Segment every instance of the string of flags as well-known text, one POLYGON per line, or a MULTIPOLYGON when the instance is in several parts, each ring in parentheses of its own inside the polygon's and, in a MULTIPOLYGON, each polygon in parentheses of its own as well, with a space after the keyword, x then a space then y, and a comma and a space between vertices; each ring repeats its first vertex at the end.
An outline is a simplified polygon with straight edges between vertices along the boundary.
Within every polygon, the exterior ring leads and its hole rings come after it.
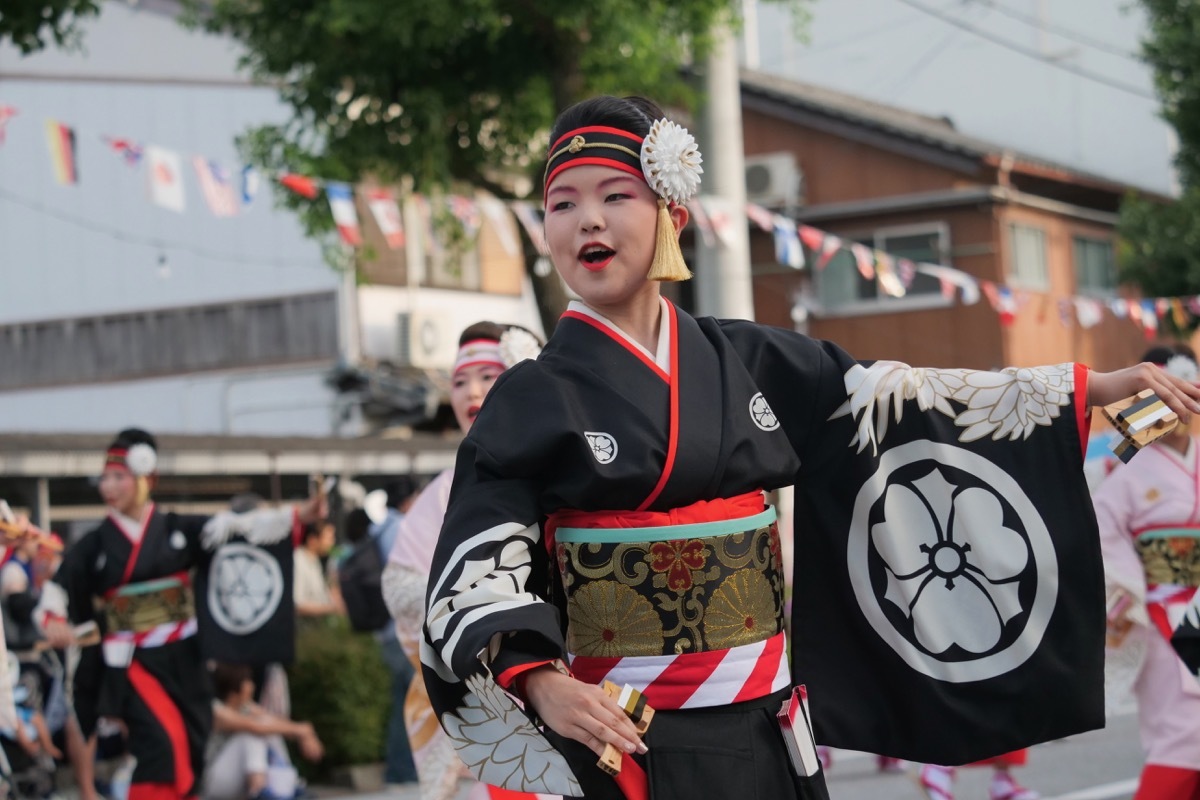
MULTIPOLYGON (((1145 298, 1100 298, 1084 296, 1057 298, 976 278, 949 265, 917 262, 851 241, 751 203, 738 210, 724 197, 701 196, 689 202, 690 213, 706 246, 728 246, 732 226, 747 221, 774 237, 775 259, 782 266, 821 273, 837 254, 848 251, 863 280, 874 281, 884 295, 904 298, 918 273, 938 280, 943 295, 971 306, 985 297, 1006 326, 1031 309, 1042 322, 1053 308, 1063 326, 1095 327, 1108 313, 1139 325, 1150 340, 1168 315, 1180 329, 1200 315, 1200 296, 1145 298)), ((360 247, 364 240, 355 200, 356 192, 391 250, 404 248, 406 239, 400 199, 392 188, 331 181, 289 171, 267 176, 292 193, 311 201, 324 194, 341 240, 349 247, 360 247)), ((515 217, 541 257, 549 256, 543 232, 541 209, 525 200, 502 201, 490 196, 470 197, 454 194, 440 198, 470 240, 478 234, 486 217, 502 246, 510 255, 520 254, 520 245, 505 222, 508 213, 515 217)), ((154 205, 178 213, 186 213, 185 158, 175 150, 122 137, 102 136, 101 141, 132 170, 146 169, 149 199, 154 205)), ((258 194, 264 175, 251 164, 234 170, 217 161, 195 154, 189 161, 209 212, 221 219, 245 213, 258 194)), ((80 183, 77 129, 59 120, 49 119, 43 123, 52 173, 59 185, 70 186, 80 183)), ((442 247, 432 224, 430 198, 414 193, 404 199, 415 203, 428 234, 426 241, 434 248, 442 247)), ((8 125, 19 116, 18 108, 0 103, 0 146, 5 144, 8 125)))

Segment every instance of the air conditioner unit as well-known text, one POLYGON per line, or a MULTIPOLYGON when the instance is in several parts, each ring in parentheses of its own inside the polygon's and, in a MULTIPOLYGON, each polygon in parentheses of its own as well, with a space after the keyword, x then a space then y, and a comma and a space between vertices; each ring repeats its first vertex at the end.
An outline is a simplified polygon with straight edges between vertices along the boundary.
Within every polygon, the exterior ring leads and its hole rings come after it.
POLYGON ((457 332, 444 314, 440 315, 415 311, 399 313, 397 321, 397 361, 399 365, 427 369, 452 369, 457 352, 457 332))
POLYGON ((778 152, 745 157, 745 176, 747 200, 758 205, 777 210, 793 208, 801 205, 802 174, 793 153, 789 152, 778 152))

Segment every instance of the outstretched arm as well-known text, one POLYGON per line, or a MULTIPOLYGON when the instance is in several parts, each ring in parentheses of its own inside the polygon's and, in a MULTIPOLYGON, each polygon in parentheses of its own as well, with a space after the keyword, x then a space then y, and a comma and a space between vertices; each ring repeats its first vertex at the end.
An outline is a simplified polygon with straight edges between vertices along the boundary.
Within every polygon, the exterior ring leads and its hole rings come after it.
POLYGON ((1152 363, 1143 363, 1108 373, 1092 372, 1088 380, 1087 401, 1088 406, 1106 406, 1136 394, 1149 387, 1178 416, 1182 424, 1187 424, 1192 414, 1200 412, 1200 388, 1177 377, 1152 363))

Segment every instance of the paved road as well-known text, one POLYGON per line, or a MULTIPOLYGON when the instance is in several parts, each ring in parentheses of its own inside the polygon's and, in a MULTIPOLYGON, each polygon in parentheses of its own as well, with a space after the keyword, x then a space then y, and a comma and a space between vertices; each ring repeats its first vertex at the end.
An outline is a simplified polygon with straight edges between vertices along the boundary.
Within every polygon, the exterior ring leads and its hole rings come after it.
MULTIPOLYGON (((1024 784, 1041 792, 1044 800, 1128 800, 1132 797, 1141 765, 1136 719, 1134 713, 1124 713, 1110 720, 1106 729, 1038 746, 1031 751, 1029 766, 1015 772, 1024 784)), ((914 782, 915 766, 905 774, 880 775, 876 773, 874 757, 865 754, 837 751, 834 755, 834 765, 828 779, 832 800, 921 800, 925 797, 914 782)), ((956 800, 986 800, 990 769, 971 768, 959 770, 956 785, 956 800)), ((417 789, 408 787, 392 791, 352 795, 321 792, 322 800, 420 800, 417 789)), ((465 788, 456 800, 466 800, 465 788)))

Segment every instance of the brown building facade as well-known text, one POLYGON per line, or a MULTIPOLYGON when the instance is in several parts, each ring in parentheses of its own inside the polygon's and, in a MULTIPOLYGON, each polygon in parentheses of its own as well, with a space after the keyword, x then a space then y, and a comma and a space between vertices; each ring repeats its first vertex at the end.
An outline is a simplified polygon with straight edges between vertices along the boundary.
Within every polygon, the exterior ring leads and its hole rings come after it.
POLYGON ((1116 284, 1114 229, 1121 199, 1132 187, 1054 164, 958 133, 951 123, 780 78, 746 71, 742 74, 744 135, 747 161, 793 161, 800 181, 792 202, 761 203, 796 220, 893 255, 958 268, 978 280, 1009 287, 1019 304, 1014 322, 1006 326, 986 296, 971 305, 944 296, 939 280, 919 273, 904 297, 891 297, 860 276, 851 253, 844 248, 822 269, 795 270, 776 264, 771 234, 753 232, 751 246, 757 319, 772 324, 803 329, 813 337, 834 340, 860 359, 890 358, 924 366, 991 368, 1077 361, 1105 370, 1132 364, 1148 346, 1141 327, 1110 312, 1106 302, 1128 292, 1116 284), (1080 296, 1105 301, 1100 323, 1086 329, 1076 317, 1073 300, 1080 296))

